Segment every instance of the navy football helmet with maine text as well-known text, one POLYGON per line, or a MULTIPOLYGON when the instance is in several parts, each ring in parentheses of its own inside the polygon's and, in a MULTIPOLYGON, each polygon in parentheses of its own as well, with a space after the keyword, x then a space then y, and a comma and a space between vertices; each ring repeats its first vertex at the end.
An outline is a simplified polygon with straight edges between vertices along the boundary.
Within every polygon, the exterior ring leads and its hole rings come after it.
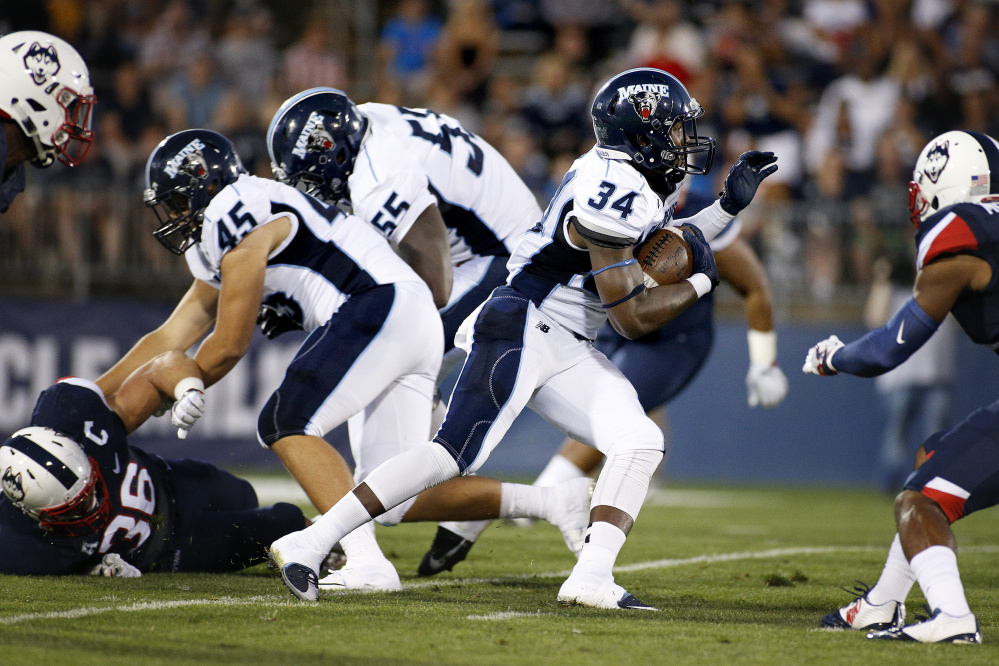
POLYGON ((595 96, 591 112, 598 147, 606 157, 628 159, 640 167, 662 174, 671 182, 680 182, 686 174, 701 175, 709 172, 714 158, 715 142, 714 138, 697 136, 696 119, 703 115, 703 108, 693 99, 680 81, 668 73, 654 68, 637 68, 618 74, 605 83, 595 96))
POLYGON ((304 91, 286 100, 273 117, 267 133, 267 145, 275 178, 330 203, 334 203, 348 196, 347 185, 368 126, 368 120, 346 94, 337 89, 321 87, 304 91))
POLYGON ((221 134, 206 129, 189 129, 168 136, 151 153, 146 163, 144 202, 156 215, 159 225, 154 234, 158 241, 173 253, 180 255, 200 240, 204 212, 214 195, 246 172, 231 142, 221 134))
POLYGON ((33 426, 16 432, 0 446, 0 474, 3 492, 11 503, 32 519, 36 520, 43 529, 64 536, 90 536, 107 525, 110 514, 110 507, 108 491, 97 464, 76 441, 47 427, 33 426))

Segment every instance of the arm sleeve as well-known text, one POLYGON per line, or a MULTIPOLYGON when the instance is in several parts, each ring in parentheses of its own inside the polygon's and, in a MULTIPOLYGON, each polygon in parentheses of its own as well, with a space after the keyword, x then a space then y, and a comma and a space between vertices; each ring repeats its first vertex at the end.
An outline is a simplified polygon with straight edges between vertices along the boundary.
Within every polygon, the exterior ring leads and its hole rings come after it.
POLYGON ((716 237, 723 232, 735 216, 728 213, 723 210, 720 205, 720 200, 716 200, 712 205, 708 206, 697 213, 689 217, 682 220, 677 220, 675 224, 691 224, 697 226, 702 232, 706 241, 710 242, 716 237))
POLYGON ((858 376, 867 377, 880 375, 896 367, 905 361, 930 338, 940 325, 920 307, 914 298, 909 298, 904 305, 884 327, 875 330, 836 351, 829 360, 829 364, 837 371, 858 376))

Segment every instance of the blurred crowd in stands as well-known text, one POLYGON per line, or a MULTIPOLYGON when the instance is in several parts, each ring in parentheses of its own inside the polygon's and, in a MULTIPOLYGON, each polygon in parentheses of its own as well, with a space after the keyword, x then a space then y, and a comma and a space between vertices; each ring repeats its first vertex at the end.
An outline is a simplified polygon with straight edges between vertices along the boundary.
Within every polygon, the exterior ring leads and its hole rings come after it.
POLYGON ((803 297, 821 303, 868 286, 875 258, 903 264, 912 262, 912 231, 906 215, 907 186, 918 151, 931 136, 950 129, 973 129, 999 136, 999 3, 991 0, 329 0, 40 0, 5 4, 0 31, 41 28, 74 43, 89 64, 97 95, 95 144, 81 167, 29 171, 34 183, 0 223, 0 287, 16 273, 93 293, 150 279, 188 281, 183 262, 158 247, 150 232, 154 221, 141 202, 144 160, 166 134, 190 127, 210 127, 233 139, 248 169, 259 176, 271 175, 264 139, 271 116, 285 98, 311 86, 343 88, 356 102, 377 101, 449 113, 498 148, 545 205, 571 161, 594 144, 588 109, 597 86, 616 72, 639 66, 655 66, 677 75, 706 110, 698 130, 719 140, 714 174, 695 179, 691 187, 717 191, 730 163, 744 150, 755 148, 777 152, 781 166, 743 216, 744 232, 764 259, 779 298, 803 297))

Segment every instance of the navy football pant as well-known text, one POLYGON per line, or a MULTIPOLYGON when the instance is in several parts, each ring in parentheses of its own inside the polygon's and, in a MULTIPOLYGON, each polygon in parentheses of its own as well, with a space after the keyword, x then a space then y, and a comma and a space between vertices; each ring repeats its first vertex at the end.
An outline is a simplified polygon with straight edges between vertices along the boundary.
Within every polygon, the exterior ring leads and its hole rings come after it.
POLYGON ((305 519, 300 509, 290 504, 282 503, 259 508, 256 495, 250 483, 205 462, 185 459, 167 461, 170 467, 167 478, 173 503, 174 530, 161 555, 149 570, 153 572, 226 572, 237 571, 266 560, 266 549, 275 539, 305 527, 305 519))

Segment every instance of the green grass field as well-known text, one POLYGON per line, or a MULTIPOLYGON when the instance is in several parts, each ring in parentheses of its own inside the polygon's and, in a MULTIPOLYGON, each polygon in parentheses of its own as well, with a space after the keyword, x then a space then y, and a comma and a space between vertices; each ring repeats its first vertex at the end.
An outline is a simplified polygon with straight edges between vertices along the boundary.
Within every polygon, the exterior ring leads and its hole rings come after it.
MULTIPOLYGON (((544 523, 528 530, 495 523, 455 571, 432 579, 416 579, 414 571, 436 528, 430 524, 379 528, 379 541, 403 577, 404 592, 324 596, 317 605, 295 601, 284 589, 277 574, 262 566, 234 575, 151 575, 131 580, 83 577, 22 579, 0 575, 0 656, 14 664, 456 664, 999 664, 999 536, 992 511, 958 523, 959 559, 969 601, 979 617, 985 641, 983 647, 870 642, 859 632, 817 631, 819 617, 851 599, 839 586, 851 586, 856 579, 875 583, 893 531, 890 500, 871 493, 830 490, 750 489, 679 487, 652 495, 618 560, 617 580, 642 600, 662 608, 662 613, 630 613, 558 606, 554 598, 573 561, 556 529, 544 523)), ((908 599, 909 616, 921 612, 923 600, 917 586, 908 599)))

